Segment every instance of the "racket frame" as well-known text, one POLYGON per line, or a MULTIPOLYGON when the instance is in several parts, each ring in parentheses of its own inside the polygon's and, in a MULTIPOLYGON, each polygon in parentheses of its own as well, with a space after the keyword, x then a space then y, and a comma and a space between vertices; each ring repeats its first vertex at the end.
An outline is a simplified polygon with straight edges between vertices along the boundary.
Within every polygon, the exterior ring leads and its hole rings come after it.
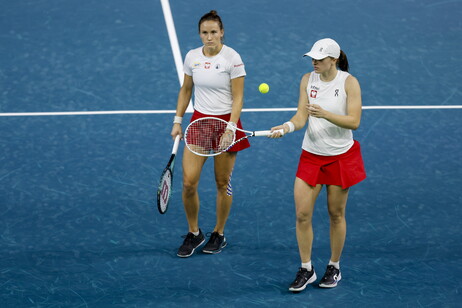
MULTIPOLYGON (((232 129, 239 130, 247 135, 235 141, 236 135, 234 131, 234 133, 232 142, 227 148, 217 152, 211 153, 206 154, 198 152, 192 147, 191 148, 188 142, 188 132, 189 128, 197 122, 207 120, 216 120, 220 121, 224 123, 228 126, 229 122, 223 119, 215 117, 205 117, 194 120, 188 126, 185 131, 185 136, 184 140, 187 147, 190 151, 197 155, 207 157, 211 157, 219 155, 227 151, 235 145, 241 141, 247 139, 251 137, 270 136, 273 132, 271 130, 251 131, 246 130, 235 127, 232 129)), ((283 129, 276 131, 284 134, 283 129)))
POLYGON ((173 186, 173 175, 175 159, 176 155, 179 145, 180 139, 180 135, 176 135, 174 143, 172 150, 172 153, 166 167, 165 168, 162 173, 160 179, 158 186, 157 193, 157 204, 158 210, 160 214, 164 214, 167 212, 173 186), (165 186, 165 182, 167 174, 169 174, 170 181, 169 185, 165 186), (164 189, 169 189, 166 193, 164 189), (164 195, 167 194, 167 196, 164 195), (161 205, 164 204, 164 206, 161 205))

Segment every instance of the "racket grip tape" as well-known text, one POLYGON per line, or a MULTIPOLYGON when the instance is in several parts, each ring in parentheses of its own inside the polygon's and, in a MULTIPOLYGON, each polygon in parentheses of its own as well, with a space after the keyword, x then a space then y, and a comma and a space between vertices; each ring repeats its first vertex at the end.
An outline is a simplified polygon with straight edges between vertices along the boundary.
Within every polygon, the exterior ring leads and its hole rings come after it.
POLYGON ((176 154, 179 146, 180 139, 180 135, 178 135, 175 137, 174 146, 173 144, 172 154, 176 154))
POLYGON ((269 136, 275 133, 276 132, 280 132, 282 136, 283 134, 284 136, 284 130, 282 129, 278 129, 280 130, 277 130, 273 132, 270 131, 272 130, 256 131, 254 132, 254 136, 269 136))

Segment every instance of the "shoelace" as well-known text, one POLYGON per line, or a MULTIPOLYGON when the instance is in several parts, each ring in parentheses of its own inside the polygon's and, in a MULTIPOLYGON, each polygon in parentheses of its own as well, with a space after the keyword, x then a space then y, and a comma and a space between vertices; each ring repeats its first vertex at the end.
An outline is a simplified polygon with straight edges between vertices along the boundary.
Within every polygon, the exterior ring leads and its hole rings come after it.
POLYGON ((194 234, 189 232, 188 234, 182 236, 182 238, 186 239, 184 241, 186 244, 186 240, 189 244, 191 242, 194 237, 194 234))
POLYGON ((298 272, 296 277, 296 281, 297 283, 301 281, 301 280, 305 280, 304 272, 305 272, 301 267, 298 272))
POLYGON ((218 241, 219 241, 219 234, 217 232, 213 232, 211 233, 207 233, 206 236, 211 238, 210 239, 209 241, 210 241, 214 243, 218 241))
POLYGON ((336 273, 337 269, 332 265, 329 265, 327 268, 326 273, 327 275, 332 276, 335 274, 338 274, 336 273))

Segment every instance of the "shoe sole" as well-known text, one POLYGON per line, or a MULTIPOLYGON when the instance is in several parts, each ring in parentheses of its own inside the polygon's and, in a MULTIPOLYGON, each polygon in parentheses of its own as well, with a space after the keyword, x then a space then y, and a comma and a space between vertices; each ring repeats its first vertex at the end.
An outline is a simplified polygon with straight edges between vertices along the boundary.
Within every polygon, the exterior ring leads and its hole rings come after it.
POLYGON ((194 251, 205 242, 205 238, 204 238, 201 243, 200 243, 192 250, 191 254, 187 255, 183 255, 177 254, 178 257, 185 258, 190 257, 193 253, 194 255, 194 251))
POLYGON ((225 242, 224 245, 223 244, 219 250, 213 250, 215 251, 209 250, 204 250, 203 248, 202 252, 204 253, 211 254, 217 254, 221 252, 223 248, 225 248, 227 246, 227 242, 225 242))
POLYGON ((313 275, 302 287, 298 288, 294 288, 290 287, 289 290, 290 291, 296 293, 297 293, 304 290, 307 286, 309 284, 313 283, 317 278, 316 273, 313 274, 313 275))
POLYGON ((320 283, 319 286, 321 288, 333 288, 337 286, 338 282, 342 279, 341 275, 341 273, 338 277, 337 281, 335 283, 327 285, 328 284, 324 284, 320 283))

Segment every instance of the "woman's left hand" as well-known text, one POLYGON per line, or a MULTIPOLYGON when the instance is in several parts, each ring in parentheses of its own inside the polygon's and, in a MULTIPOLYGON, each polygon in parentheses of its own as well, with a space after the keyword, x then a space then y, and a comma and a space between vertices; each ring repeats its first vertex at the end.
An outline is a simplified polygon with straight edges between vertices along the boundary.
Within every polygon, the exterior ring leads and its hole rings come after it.
POLYGON ((326 114, 326 111, 316 104, 307 104, 307 108, 306 106, 309 115, 318 118, 325 118, 326 114))
POLYGON ((219 148, 220 151, 227 150, 233 142, 235 133, 231 130, 226 130, 220 139, 219 148))

